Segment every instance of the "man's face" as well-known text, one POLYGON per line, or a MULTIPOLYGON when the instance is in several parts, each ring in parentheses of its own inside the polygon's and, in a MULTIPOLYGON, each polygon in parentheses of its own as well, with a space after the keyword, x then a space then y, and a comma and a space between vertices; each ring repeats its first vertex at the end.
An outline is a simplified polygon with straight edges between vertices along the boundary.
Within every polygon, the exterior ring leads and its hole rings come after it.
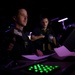
POLYGON ((42 19, 41 23, 43 28, 47 28, 49 22, 47 18, 43 18, 45 19, 42 19))
POLYGON ((16 20, 18 24, 22 26, 26 26, 28 19, 27 11, 24 9, 20 9, 17 16, 16 15, 16 20))

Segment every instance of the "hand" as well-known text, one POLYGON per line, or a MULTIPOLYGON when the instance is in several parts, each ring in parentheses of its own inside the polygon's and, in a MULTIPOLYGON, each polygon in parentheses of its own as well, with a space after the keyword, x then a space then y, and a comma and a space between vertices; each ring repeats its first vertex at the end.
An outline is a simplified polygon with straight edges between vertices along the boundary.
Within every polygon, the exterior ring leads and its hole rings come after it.
POLYGON ((49 36, 49 37, 52 41, 54 37, 53 36, 49 36))
POLYGON ((37 49, 37 55, 39 56, 43 56, 44 55, 43 52, 37 49))
POLYGON ((40 34, 41 38, 45 38, 45 37, 42 33, 41 36, 40 34))
POLYGON ((13 43, 10 43, 8 47, 8 51, 11 51, 13 49, 14 45, 13 43))

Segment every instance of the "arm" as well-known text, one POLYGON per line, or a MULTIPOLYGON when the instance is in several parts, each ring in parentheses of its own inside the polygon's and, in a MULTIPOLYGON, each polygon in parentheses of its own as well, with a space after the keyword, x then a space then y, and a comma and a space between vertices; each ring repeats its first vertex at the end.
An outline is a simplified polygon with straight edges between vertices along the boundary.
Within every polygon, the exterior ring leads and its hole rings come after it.
POLYGON ((53 43, 56 44, 54 45, 58 47, 62 45, 59 44, 59 41, 58 43, 55 37, 53 37, 53 43))
POLYGON ((43 56, 44 55, 42 51, 37 49, 36 52, 37 50, 37 55, 39 56, 43 56))
POLYGON ((33 41, 44 38, 45 36, 42 34, 41 33, 40 27, 39 29, 38 27, 36 28, 32 31, 31 40, 33 41))
POLYGON ((40 35, 36 36, 37 35, 32 35, 31 38, 32 42, 33 41, 46 37, 44 35, 40 35))
POLYGON ((57 38, 53 37, 53 42, 56 46, 56 39, 57 38))

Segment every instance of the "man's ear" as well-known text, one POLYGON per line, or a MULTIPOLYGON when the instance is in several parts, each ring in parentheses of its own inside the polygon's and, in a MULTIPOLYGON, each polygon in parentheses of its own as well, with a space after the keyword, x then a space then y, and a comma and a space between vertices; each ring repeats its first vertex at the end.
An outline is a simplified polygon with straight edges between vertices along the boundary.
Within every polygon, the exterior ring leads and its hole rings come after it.
POLYGON ((13 16, 13 20, 16 21, 16 16, 13 16))

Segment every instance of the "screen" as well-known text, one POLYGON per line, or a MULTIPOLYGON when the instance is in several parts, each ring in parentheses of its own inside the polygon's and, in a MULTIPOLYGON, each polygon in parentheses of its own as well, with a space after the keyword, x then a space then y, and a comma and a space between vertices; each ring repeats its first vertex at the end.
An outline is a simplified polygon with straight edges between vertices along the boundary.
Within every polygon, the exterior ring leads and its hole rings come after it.
POLYGON ((73 29, 73 30, 68 37, 63 44, 68 50, 73 51, 75 52, 75 29, 73 29))

